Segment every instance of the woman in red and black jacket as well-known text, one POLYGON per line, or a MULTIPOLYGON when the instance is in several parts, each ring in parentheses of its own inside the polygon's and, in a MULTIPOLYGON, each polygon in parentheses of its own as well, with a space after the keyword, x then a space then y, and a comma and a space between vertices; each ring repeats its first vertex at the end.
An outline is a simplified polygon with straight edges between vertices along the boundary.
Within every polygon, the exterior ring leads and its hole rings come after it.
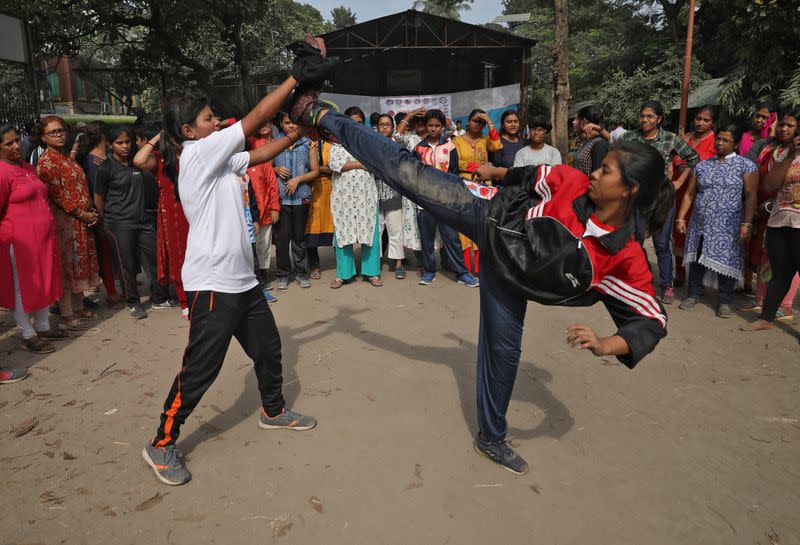
POLYGON ((659 152, 647 144, 628 142, 615 145, 591 178, 568 166, 498 169, 486 164, 478 171, 483 179, 504 174, 502 189, 467 181, 421 163, 401 147, 319 103, 297 99, 293 114, 301 124, 314 125, 333 136, 372 172, 402 194, 430 212, 438 220, 476 240, 490 258, 481 271, 480 296, 481 301, 477 375, 479 432, 475 442, 475 449, 518 475, 528 470, 528 464, 504 441, 507 427, 505 417, 520 358, 523 324, 528 299, 547 305, 588 306, 602 301, 619 329, 613 334, 602 338, 589 326, 574 324, 567 329, 567 342, 574 347, 591 350, 597 356, 615 355, 631 369, 666 335, 666 313, 656 298, 649 267, 643 248, 634 240, 634 211, 641 211, 650 216, 650 232, 657 232, 674 201, 672 185, 663 175, 665 163, 659 152))

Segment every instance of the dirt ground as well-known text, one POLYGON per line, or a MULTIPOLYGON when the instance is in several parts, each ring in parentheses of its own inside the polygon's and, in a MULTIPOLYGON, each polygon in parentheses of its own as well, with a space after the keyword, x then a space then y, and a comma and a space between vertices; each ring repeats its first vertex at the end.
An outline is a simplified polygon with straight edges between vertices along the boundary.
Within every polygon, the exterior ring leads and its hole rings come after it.
POLYGON ((97 326, 44 358, 18 351, 10 313, 1 313, 0 366, 29 366, 32 376, 16 385, 0 386, 0 544, 252 544, 524 544, 800 544, 800 366, 797 324, 784 324, 772 331, 746 335, 736 329, 751 316, 720 320, 706 304, 686 312, 670 307, 669 335, 636 370, 565 347, 565 326, 580 320, 612 333, 613 323, 600 305, 586 310, 529 305, 521 366, 508 416, 512 442, 533 467, 528 476, 516 477, 473 452, 478 293, 441 274, 432 286, 417 286, 413 271, 404 282, 385 274, 385 287, 377 289, 364 282, 330 290, 332 255, 323 252, 324 278, 307 291, 292 285, 273 307, 283 340, 285 392, 289 405, 318 417, 319 427, 309 432, 265 431, 257 427, 258 395, 252 365, 234 340, 220 376, 182 430, 181 444, 194 479, 182 488, 159 484, 140 456, 141 447, 154 433, 163 400, 178 368, 189 325, 177 311, 152 311, 149 318, 135 323, 125 311, 107 312, 97 326))

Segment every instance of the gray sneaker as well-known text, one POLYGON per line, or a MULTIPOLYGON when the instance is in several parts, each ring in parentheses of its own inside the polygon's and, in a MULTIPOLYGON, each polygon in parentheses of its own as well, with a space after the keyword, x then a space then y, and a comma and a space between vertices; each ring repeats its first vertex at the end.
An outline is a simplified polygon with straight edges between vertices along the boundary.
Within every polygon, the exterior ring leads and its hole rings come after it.
POLYGON ((276 279, 275 286, 277 290, 281 290, 281 291, 289 289, 288 288, 289 282, 289 278, 287 277, 280 277, 276 279))
POLYGON ((474 443, 475 450, 480 454, 499 464, 505 469, 515 474, 520 475, 526 474, 529 470, 529 466, 527 462, 513 450, 506 440, 496 441, 490 441, 483 439, 479 433, 476 437, 474 443))
POLYGON ((311 283, 308 277, 302 276, 298 276, 295 280, 300 287, 303 288, 309 288, 311 287, 311 283))
POLYGON ((263 429, 289 429, 297 431, 302 431, 309 430, 315 427, 317 422, 315 418, 310 416, 305 416, 299 413, 289 409, 285 409, 278 415, 272 418, 268 416, 262 407, 259 420, 259 427, 263 429))
POLYGON ((687 310, 693 308, 699 301, 700 300, 696 297, 688 296, 679 306, 679 308, 682 309, 687 310))
POLYGON ((728 304, 719 304, 716 314, 718 317, 726 319, 730 318, 732 315, 732 307, 728 304))
POLYGON ((179 449, 174 445, 168 445, 165 447, 155 447, 148 443, 142 451, 142 456, 147 463, 154 471, 157 478, 161 481, 166 484, 175 486, 184 484, 191 479, 191 474, 188 470, 183 460, 183 455, 179 449))
POLYGON ((138 303, 128 307, 132 318, 137 319, 142 319, 148 317, 147 313, 142 306, 142 305, 138 303))

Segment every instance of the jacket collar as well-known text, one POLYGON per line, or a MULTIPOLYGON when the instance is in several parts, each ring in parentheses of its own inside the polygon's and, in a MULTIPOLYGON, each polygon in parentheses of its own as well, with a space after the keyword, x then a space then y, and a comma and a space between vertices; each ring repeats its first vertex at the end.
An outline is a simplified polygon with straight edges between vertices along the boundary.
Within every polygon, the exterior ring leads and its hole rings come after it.
MULTIPOLYGON (((622 250, 631 238, 634 233, 634 221, 632 216, 626 223, 608 234, 596 238, 605 249, 614 254, 622 250)), ((573 209, 580 220, 583 224, 587 223, 595 208, 594 204, 588 196, 588 192, 576 198, 572 203, 573 209)))

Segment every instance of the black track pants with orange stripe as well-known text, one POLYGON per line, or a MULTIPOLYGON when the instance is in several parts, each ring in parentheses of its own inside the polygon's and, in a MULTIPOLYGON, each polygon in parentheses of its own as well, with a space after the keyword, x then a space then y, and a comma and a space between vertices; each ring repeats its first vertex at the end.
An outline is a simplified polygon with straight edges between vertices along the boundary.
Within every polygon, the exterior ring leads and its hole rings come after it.
POLYGON ((165 402, 158 432, 152 444, 159 447, 176 442, 180 428, 219 374, 232 337, 236 338, 248 356, 253 359, 263 408, 271 416, 281 412, 285 404, 282 392, 281 342, 275 321, 259 286, 246 292, 237 294, 207 291, 187 293, 190 310, 190 324, 189 341, 183 357, 182 368, 175 379, 165 402))

